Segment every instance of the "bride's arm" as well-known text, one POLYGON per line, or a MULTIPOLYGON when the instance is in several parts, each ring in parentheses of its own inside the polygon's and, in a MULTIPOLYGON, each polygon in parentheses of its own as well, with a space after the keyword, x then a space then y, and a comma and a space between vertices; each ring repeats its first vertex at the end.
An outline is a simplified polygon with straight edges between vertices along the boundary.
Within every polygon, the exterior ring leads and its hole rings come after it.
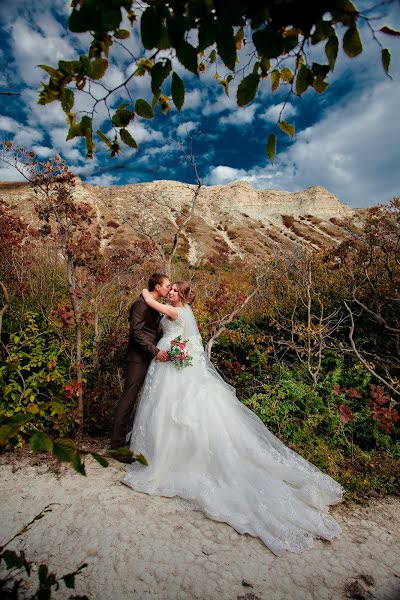
POLYGON ((170 319, 175 320, 178 318, 178 313, 177 309, 169 305, 163 304, 155 300, 151 294, 147 289, 142 290, 142 295, 146 303, 152 308, 159 312, 164 314, 170 318, 170 319))

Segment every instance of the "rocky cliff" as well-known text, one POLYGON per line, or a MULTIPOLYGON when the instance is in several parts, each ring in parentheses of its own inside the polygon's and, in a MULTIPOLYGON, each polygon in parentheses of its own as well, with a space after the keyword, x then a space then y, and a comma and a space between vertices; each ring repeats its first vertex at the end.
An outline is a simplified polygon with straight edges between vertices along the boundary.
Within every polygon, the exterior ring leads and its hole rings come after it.
MULTIPOLYGON (((196 201, 193 213, 182 237, 179 252, 193 264, 201 260, 230 260, 234 258, 243 260, 249 255, 262 256, 270 251, 273 246, 284 244, 307 246, 315 249, 337 245, 345 235, 339 221, 352 216, 353 211, 327 190, 317 186, 296 193, 274 190, 256 190, 248 182, 238 181, 227 185, 202 187, 196 201)), ((149 238, 160 240, 165 244, 171 244, 175 231, 191 212, 196 187, 176 181, 159 181, 131 185, 102 187, 87 185, 77 178, 76 199, 88 202, 94 209, 104 245, 129 246, 135 240, 149 238)), ((7 183, 0 184, 0 198, 12 203, 16 212, 33 224, 36 220, 33 206, 35 197, 30 187, 23 183, 7 183)))

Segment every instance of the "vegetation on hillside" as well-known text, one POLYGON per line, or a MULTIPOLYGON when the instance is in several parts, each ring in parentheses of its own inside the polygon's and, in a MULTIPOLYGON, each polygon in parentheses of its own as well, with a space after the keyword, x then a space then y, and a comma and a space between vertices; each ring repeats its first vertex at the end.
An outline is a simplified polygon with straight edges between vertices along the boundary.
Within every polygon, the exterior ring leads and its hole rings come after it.
MULTIPOLYGON (((284 249, 272 251, 264 265, 215 263, 213 257, 194 268, 183 255, 176 253, 172 262, 173 279, 190 279, 198 294, 194 307, 205 342, 214 338, 212 359, 226 380, 236 387, 239 399, 252 409, 279 438, 342 483, 350 497, 360 498, 379 493, 398 493, 400 477, 399 376, 400 297, 400 201, 395 199, 388 205, 367 209, 364 221, 343 223, 349 233, 345 242, 323 253, 284 249)), ((4 242, 0 250, 0 281, 1 289, 0 446, 4 449, 20 446, 29 439, 34 449, 50 451, 83 473, 84 452, 77 450, 71 439, 81 434, 108 436, 116 403, 122 391, 128 308, 136 294, 143 288, 150 273, 161 269, 160 254, 148 241, 137 244, 132 251, 104 249, 89 207, 75 199, 72 175, 59 159, 39 164, 31 153, 18 151, 18 160, 28 172, 38 197, 36 209, 41 225, 36 229, 15 215, 6 201, 0 205, 0 231, 4 242)), ((105 459, 95 454, 102 465, 105 459)))

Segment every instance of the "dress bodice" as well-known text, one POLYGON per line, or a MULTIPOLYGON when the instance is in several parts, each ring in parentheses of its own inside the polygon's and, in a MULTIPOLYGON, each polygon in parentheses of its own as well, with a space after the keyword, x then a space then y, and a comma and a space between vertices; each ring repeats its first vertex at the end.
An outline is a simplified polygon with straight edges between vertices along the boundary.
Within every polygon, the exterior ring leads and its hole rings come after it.
POLYGON ((163 332, 163 338, 165 338, 169 341, 179 336, 183 336, 185 319, 185 309, 177 306, 178 317, 175 321, 171 319, 164 315, 161 320, 161 325, 163 332))

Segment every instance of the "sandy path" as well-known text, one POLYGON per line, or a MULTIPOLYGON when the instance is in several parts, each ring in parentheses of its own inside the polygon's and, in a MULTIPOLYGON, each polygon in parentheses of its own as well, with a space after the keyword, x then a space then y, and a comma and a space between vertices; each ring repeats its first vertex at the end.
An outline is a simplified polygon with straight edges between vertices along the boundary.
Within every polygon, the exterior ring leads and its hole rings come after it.
MULTIPOLYGON (((11 544, 11 548, 25 549, 28 559, 38 562, 45 561, 59 576, 73 570, 81 563, 87 562, 89 566, 77 579, 76 591, 97 600, 155 599, 160 600, 236 600, 240 598, 267 600, 339 600, 346 597, 345 586, 354 581, 378 600, 400 600, 400 498, 391 498, 371 502, 370 507, 337 507, 334 512, 343 527, 343 536, 332 543, 317 541, 313 549, 301 555, 288 554, 277 559, 258 539, 240 535, 227 525, 211 521, 200 513, 185 509, 174 499, 151 497, 136 493, 118 482, 126 468, 113 460, 105 470, 89 459, 86 479, 66 467, 61 477, 54 476, 45 463, 33 466, 32 461, 24 460, 16 466, 0 464, 0 543, 10 538, 48 504, 52 503, 52 511, 34 523, 28 532, 11 544), (367 586, 361 575, 373 576, 374 583, 367 586), (249 582, 253 588, 243 586, 242 580, 249 582)), ((66 598, 69 594, 59 593, 58 598, 66 598)))

